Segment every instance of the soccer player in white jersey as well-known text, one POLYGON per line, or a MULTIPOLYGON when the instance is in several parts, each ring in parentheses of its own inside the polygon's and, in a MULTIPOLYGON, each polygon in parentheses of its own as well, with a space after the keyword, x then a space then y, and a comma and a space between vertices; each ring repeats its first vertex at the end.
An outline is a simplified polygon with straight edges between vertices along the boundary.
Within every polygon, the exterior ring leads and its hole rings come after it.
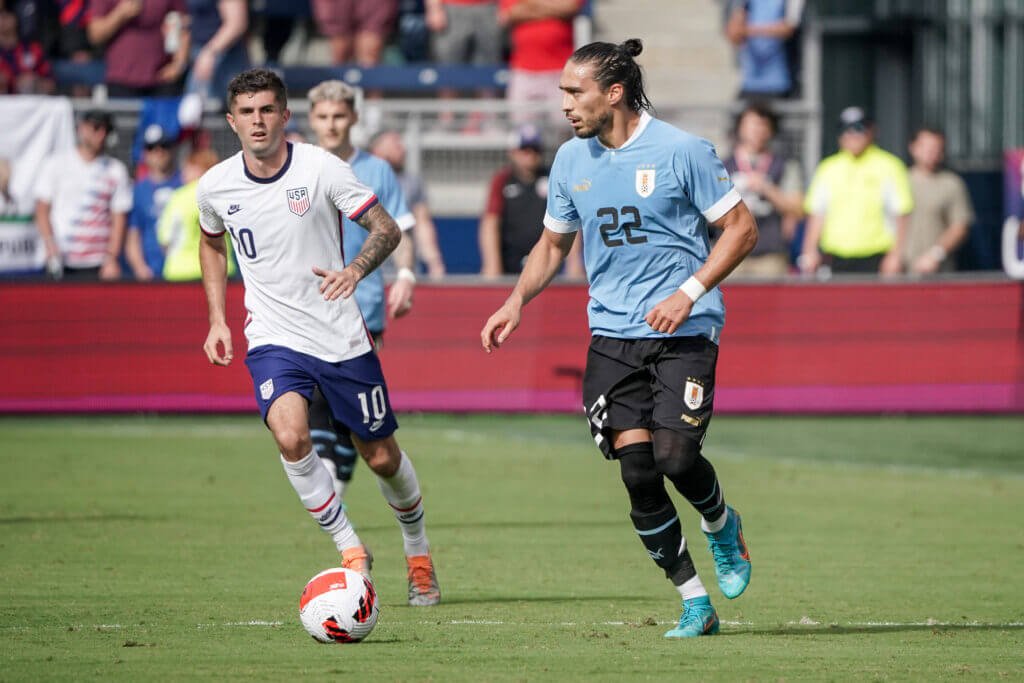
POLYGON ((399 242, 401 231, 370 189, 358 181, 349 166, 337 157, 313 145, 287 143, 283 131, 290 116, 283 81, 270 70, 254 69, 238 74, 229 84, 227 120, 241 141, 242 151, 209 170, 199 181, 197 196, 203 232, 200 260, 209 310, 210 329, 203 350, 215 365, 229 365, 233 358, 233 345, 225 314, 226 258, 225 233, 230 233, 245 287, 247 358, 260 411, 279 448, 285 472, 305 508, 334 541, 342 557, 342 565, 369 575, 371 562, 334 489, 332 477, 313 448, 309 430, 308 403, 316 387, 325 395, 333 415, 351 430, 358 450, 379 478, 381 490, 396 512, 408 553, 423 558, 432 580, 410 586, 410 605, 436 604, 440 597, 425 531, 419 483, 411 461, 400 449, 392 433, 397 429, 382 371, 353 294, 358 283, 382 263, 399 242), (341 214, 370 232, 361 250, 346 263, 342 251, 341 214))
POLYGON ((651 117, 640 68, 634 59, 643 48, 634 38, 619 45, 595 42, 578 49, 566 64, 560 79, 564 112, 577 136, 560 147, 551 170, 545 228, 507 302, 485 323, 480 340, 488 352, 504 343, 520 323, 523 306, 542 291, 562 265, 578 230, 582 230, 590 299, 588 311, 592 337, 583 385, 584 405, 595 440, 605 457, 616 460, 631 503, 631 520, 645 548, 682 596, 683 609, 678 625, 664 635, 670 639, 716 634, 720 622, 693 564, 675 507, 665 489, 665 478, 697 509, 714 558, 719 586, 726 598, 737 598, 748 585, 751 567, 738 513, 726 504, 715 470, 700 449, 712 412, 718 344, 724 320, 724 307, 718 285, 756 244, 757 227, 710 143, 651 117), (708 224, 724 232, 709 252, 708 224))

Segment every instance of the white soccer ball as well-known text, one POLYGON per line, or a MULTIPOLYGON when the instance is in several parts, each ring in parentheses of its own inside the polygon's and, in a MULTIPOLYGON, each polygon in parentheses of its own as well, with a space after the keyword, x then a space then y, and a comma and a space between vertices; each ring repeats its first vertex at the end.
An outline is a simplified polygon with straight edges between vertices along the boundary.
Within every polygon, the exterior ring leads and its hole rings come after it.
POLYGON ((315 640, 325 643, 352 643, 362 641, 373 629, 378 619, 378 606, 375 590, 371 582, 360 573, 353 570, 339 567, 326 570, 312 577, 303 590, 299 604, 299 614, 302 625, 315 640))

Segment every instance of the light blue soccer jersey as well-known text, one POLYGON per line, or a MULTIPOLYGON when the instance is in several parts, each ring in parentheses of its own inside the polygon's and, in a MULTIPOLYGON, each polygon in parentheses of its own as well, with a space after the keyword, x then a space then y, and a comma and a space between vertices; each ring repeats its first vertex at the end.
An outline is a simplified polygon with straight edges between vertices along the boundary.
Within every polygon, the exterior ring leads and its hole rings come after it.
MULTIPOLYGON (((545 226, 555 232, 567 233, 582 229, 585 261, 590 286, 589 325, 594 334, 617 338, 658 338, 669 336, 651 329, 643 318, 657 304, 672 294, 704 264, 709 252, 708 223, 719 219, 741 200, 712 144, 643 113, 635 133, 618 149, 607 149, 595 138, 574 138, 560 147, 551 170, 545 226)), ((704 336, 717 343, 724 323, 725 311, 721 292, 716 286, 696 302, 689 317, 672 336, 704 336)))
MULTIPOLYGON (((396 221, 400 229, 404 231, 412 227, 414 220, 403 194, 399 181, 387 161, 357 149, 355 155, 348 161, 358 179, 373 190, 382 206, 396 221)), ((378 268, 360 282, 356 288, 355 298, 369 330, 375 333, 383 332, 385 325, 385 311, 384 280, 382 270, 378 268)), ((343 220, 343 246, 346 265, 358 255, 368 235, 367 231, 346 217, 343 220)))

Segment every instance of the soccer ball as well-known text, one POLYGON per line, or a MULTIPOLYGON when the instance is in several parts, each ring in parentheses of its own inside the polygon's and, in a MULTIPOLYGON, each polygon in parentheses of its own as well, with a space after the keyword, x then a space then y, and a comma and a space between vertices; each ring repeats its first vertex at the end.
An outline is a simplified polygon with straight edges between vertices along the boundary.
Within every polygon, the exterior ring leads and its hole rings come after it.
POLYGON ((299 601, 299 614, 302 625, 315 640, 325 643, 352 643, 361 641, 374 629, 378 616, 378 607, 375 590, 371 582, 360 573, 353 570, 339 567, 326 570, 317 574, 306 584, 299 601))

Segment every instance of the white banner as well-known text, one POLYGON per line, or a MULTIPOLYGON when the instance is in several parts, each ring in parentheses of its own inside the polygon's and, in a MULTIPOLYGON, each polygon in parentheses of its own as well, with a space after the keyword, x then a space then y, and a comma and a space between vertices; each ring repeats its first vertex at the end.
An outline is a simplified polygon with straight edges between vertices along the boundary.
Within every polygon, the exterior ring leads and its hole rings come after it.
POLYGON ((41 268, 45 260, 44 251, 39 243, 38 234, 32 221, 35 204, 34 190, 36 177, 43 162, 50 154, 72 148, 75 143, 74 116, 71 101, 63 97, 35 96, 6 96, 0 99, 0 158, 10 165, 10 178, 6 197, 0 196, 0 271, 21 271, 41 268))

